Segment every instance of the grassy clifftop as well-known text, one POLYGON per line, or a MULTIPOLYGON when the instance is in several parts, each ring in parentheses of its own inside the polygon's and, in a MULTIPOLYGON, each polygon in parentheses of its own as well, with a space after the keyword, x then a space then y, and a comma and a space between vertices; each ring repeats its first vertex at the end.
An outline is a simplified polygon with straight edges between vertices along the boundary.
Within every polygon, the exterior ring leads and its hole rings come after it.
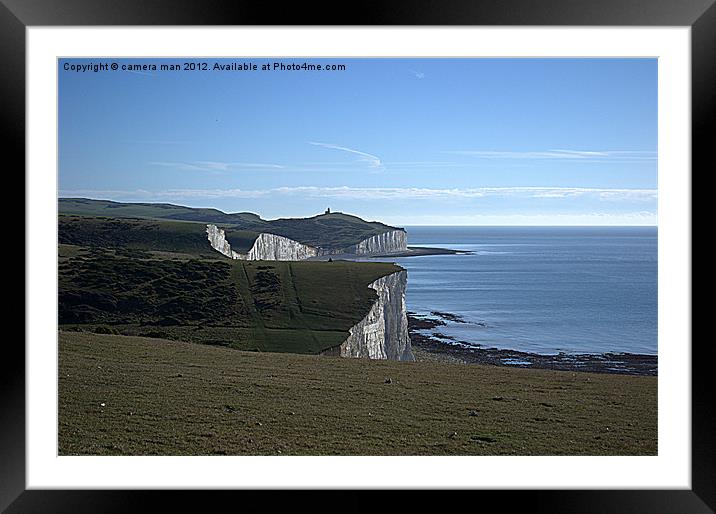
POLYGON ((342 213, 329 213, 308 218, 294 219, 280 219, 269 221, 270 231, 276 234, 284 236, 312 246, 328 249, 341 249, 358 243, 363 240, 385 232, 396 229, 378 222, 368 222, 358 217, 342 213))
POLYGON ((239 231, 256 233, 265 232, 280 235, 302 243, 327 249, 340 249, 356 244, 368 238, 397 228, 377 222, 369 222, 355 216, 341 213, 330 213, 307 218, 264 220, 252 213, 227 213, 214 209, 200 209, 168 204, 136 203, 126 203, 78 198, 61 198, 58 203, 60 215, 93 216, 120 218, 141 218, 159 220, 177 220, 216 224, 227 228, 227 239, 234 245, 230 234, 239 231))
MULTIPOLYGON (((60 244, 101 248, 124 249, 138 255, 142 252, 169 252, 209 258, 220 256, 211 246, 207 238, 206 225, 200 223, 178 222, 142 219, 93 217, 60 215, 58 219, 58 239, 60 244)), ((234 238, 237 243, 237 251, 246 251, 246 246, 250 247, 258 234, 242 238, 238 232, 234 238)))
MULTIPOLYGON (((123 248, 134 251, 171 252, 203 257, 216 257, 220 255, 211 246, 207 238, 205 223, 129 218, 115 218, 67 215, 59 215, 58 220, 58 236, 60 244, 109 248, 123 248)), ((253 245, 259 233, 245 230, 226 230, 226 237, 234 251, 247 253, 253 245)))
POLYGON ((217 259, 157 258, 151 253, 138 253, 108 248, 61 245, 59 269, 59 324, 63 329, 159 337, 258 351, 304 353, 316 353, 338 345, 346 339, 349 329, 366 315, 376 298, 376 292, 367 285, 381 277, 402 269, 390 263, 234 261, 217 259))

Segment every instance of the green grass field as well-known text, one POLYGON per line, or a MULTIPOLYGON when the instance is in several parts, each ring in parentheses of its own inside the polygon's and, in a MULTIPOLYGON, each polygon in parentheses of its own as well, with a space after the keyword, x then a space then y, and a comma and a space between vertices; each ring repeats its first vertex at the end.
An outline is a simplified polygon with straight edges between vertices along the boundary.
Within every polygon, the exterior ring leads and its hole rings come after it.
POLYGON ((657 455, 657 378, 648 377, 549 371, 431 362, 395 362, 302 355, 256 353, 159 339, 83 333, 59 332, 59 455, 657 455))
MULTIPOLYGON (((231 261, 218 254, 212 259, 198 259, 189 254, 176 253, 158 258, 156 251, 136 250, 122 248, 83 247, 64 244, 59 248, 59 326, 66 330, 145 336, 194 342, 246 350, 269 352, 317 353, 339 345, 348 337, 348 330, 366 315, 376 298, 376 292, 367 285, 381 277, 402 269, 392 264, 342 261, 321 262, 231 261)), ((177 253, 183 247, 172 247, 177 253)))

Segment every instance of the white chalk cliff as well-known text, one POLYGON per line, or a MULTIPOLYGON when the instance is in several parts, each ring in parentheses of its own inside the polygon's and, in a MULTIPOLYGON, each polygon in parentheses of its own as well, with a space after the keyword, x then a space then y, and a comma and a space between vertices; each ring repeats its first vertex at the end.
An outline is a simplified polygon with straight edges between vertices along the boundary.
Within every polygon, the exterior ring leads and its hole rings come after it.
POLYGON ((226 239, 224 230, 212 224, 207 224, 207 231, 208 240, 213 248, 229 258, 247 260, 271 260, 294 261, 306 259, 320 255, 339 254, 354 254, 358 255, 387 254, 399 252, 407 250, 407 233, 403 230, 393 230, 373 236, 346 248, 328 251, 300 243, 294 240, 278 235, 267 233, 260 234, 247 254, 241 254, 231 249, 230 243, 226 239))
POLYGON ((215 225, 209 224, 207 228, 207 236, 212 247, 224 255, 233 259, 248 260, 269 260, 292 261, 303 260, 318 255, 317 249, 290 239, 273 234, 265 233, 260 234, 247 254, 241 254, 231 249, 230 243, 226 239, 224 230, 219 228, 215 225))
POLYGON ((407 250, 407 233, 403 230, 391 230, 366 239, 348 249, 346 253, 353 253, 361 255, 370 254, 393 253, 407 250))
POLYGON ((226 256, 233 259, 237 259, 241 258, 239 254, 231 249, 229 242, 225 239, 225 231, 217 227, 216 225, 208 224, 206 230, 208 239, 213 249, 214 249, 226 256))
POLYGON ((344 357, 414 361, 408 330, 405 299, 405 294, 407 283, 407 271, 403 270, 378 279, 368 285, 377 292, 378 297, 366 316, 349 330, 349 337, 339 346, 339 356, 344 357))
POLYGON ((292 261, 303 260, 318 255, 317 249, 282 236, 266 233, 261 233, 248 253, 245 257, 239 257, 249 260, 269 260, 292 261))

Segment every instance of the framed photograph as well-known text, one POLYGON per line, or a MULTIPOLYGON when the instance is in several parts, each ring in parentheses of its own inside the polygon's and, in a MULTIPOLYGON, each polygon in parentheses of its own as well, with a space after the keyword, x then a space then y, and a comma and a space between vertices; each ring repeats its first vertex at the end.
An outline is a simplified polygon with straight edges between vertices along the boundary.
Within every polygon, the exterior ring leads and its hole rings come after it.
POLYGON ((4 122, 26 177, 26 346, 11 349, 15 365, 4 378, 1 506, 9 511, 120 511, 158 490, 352 489, 344 499, 360 502, 357 490, 465 490, 482 495, 520 494, 519 499, 552 512, 650 511, 711 512, 716 504, 705 348, 692 342, 691 271, 691 169, 704 160, 708 128, 712 126, 716 9, 709 0, 674 3, 555 1, 539 5, 513 0, 495 6, 455 1, 440 7, 393 1, 357 13, 348 26, 319 4, 276 13, 248 2, 203 7, 194 2, 106 5, 86 1, 2 3, 4 122))

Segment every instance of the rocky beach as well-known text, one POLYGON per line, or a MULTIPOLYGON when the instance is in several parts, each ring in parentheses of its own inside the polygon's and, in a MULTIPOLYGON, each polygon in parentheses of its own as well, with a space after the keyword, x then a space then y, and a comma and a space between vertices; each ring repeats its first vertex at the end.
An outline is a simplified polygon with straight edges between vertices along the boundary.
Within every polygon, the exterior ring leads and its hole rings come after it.
POLYGON ((408 328, 415 358, 419 361, 438 361, 538 369, 546 369, 600 373, 656 376, 658 368, 658 356, 628 353, 578 354, 559 353, 555 354, 541 354, 494 348, 483 347, 476 341, 462 341, 439 332, 439 327, 444 326, 448 323, 466 323, 460 316, 448 312, 433 311, 428 315, 419 315, 413 312, 408 312, 408 328))

